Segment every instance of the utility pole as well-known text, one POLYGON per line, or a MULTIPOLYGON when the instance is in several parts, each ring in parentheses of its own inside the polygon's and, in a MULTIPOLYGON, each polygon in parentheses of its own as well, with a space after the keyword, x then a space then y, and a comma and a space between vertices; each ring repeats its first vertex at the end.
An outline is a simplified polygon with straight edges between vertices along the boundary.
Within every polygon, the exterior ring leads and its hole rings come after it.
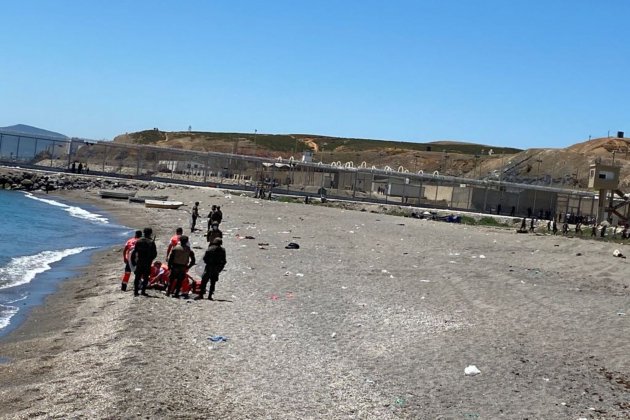
MULTIPOLYGON (((537 191, 535 188, 534 192, 533 209, 532 215, 535 217, 536 213, 536 203, 537 195, 537 191)), ((538 180, 540 169, 540 165, 542 161, 541 159, 537 159, 536 162, 538 163, 537 174, 537 178, 538 180)))
POLYGON ((257 144, 256 140, 257 130, 256 128, 254 131, 254 155, 257 156, 257 144))

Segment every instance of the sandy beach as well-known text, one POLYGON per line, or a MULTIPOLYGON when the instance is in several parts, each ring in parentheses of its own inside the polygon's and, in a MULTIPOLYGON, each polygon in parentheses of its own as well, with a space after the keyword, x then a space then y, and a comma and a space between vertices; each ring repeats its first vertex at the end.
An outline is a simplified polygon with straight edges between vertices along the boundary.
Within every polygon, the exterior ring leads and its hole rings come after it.
MULTIPOLYGON (((77 277, 69 280, 18 328, 0 342, 0 355, 9 360, 0 364, 0 418, 183 418, 286 419, 359 418, 528 419, 630 418, 630 260, 612 257, 616 244, 556 236, 516 234, 514 230, 460 225, 312 205, 259 200, 215 189, 170 187, 163 192, 188 204, 181 210, 146 209, 138 204, 100 199, 94 190, 62 192, 65 198, 98 205, 118 222, 134 228, 153 227, 157 236, 158 258, 164 259, 167 242, 179 225, 188 231, 192 202, 200 200, 202 217, 216 203, 224 211, 223 232, 228 261, 213 301, 173 300, 154 290, 149 299, 120 291, 122 243, 98 253, 88 267, 77 267, 77 277), (467 376, 464 368, 474 364, 481 373, 467 376), (207 339, 218 334, 229 339, 216 344, 207 339), (300 250, 284 249, 289 242, 299 243, 300 250)), ((200 261, 206 245, 202 230, 191 235, 195 253, 200 261)), ((192 269, 199 278, 203 269, 202 263, 192 269)))

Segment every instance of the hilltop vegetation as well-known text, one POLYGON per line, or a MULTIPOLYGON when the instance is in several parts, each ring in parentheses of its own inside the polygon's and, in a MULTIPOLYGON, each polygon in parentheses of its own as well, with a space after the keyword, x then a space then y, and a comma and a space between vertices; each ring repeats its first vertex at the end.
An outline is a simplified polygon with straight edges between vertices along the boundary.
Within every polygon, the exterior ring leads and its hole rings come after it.
POLYGON ((266 134, 211 132, 167 132, 155 129, 129 133, 115 137, 115 142, 157 145, 162 146, 170 144, 176 147, 191 150, 219 151, 232 152, 237 146, 241 154, 255 147, 258 155, 263 156, 310 150, 316 153, 322 151, 356 153, 376 150, 427 151, 467 154, 480 154, 491 149, 505 153, 518 153, 521 149, 491 146, 461 142, 441 142, 415 143, 396 141, 335 137, 304 134, 266 134))
POLYGON ((291 158, 300 159, 304 151, 312 151, 314 162, 352 162, 356 167, 363 162, 369 167, 401 169, 413 172, 419 171, 471 178, 500 179, 506 181, 573 188, 586 188, 589 166, 597 159, 611 163, 614 155, 616 164, 621 166, 621 184, 623 188, 630 185, 630 144, 626 138, 602 138, 579 143, 563 149, 540 148, 523 150, 496 146, 450 141, 415 143, 396 141, 335 137, 307 134, 269 134, 202 132, 167 132, 154 129, 119 135, 114 142, 149 145, 187 150, 231 153, 271 158, 291 158))

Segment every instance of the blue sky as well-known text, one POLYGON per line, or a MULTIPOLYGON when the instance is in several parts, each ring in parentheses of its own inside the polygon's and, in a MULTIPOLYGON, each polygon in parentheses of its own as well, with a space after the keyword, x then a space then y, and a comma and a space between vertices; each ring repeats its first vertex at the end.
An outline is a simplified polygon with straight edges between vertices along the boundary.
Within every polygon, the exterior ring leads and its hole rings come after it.
POLYGON ((418 142, 455 140, 514 147, 561 147, 618 131, 630 132, 630 60, 629 1, 546 0, 374 1, 145 1, 15 0, 2 3, 0 31, 0 126, 24 123, 78 137, 109 139, 120 133, 156 127, 168 130, 228 131, 270 133, 305 133, 418 142))

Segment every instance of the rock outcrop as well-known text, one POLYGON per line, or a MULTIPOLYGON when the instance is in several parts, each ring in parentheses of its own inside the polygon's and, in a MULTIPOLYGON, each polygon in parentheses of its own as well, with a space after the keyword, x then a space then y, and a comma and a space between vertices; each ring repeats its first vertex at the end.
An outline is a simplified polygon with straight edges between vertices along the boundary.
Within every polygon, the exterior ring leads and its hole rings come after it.
POLYGON ((0 168, 0 189, 32 191, 44 191, 90 189, 107 189, 154 190, 166 188, 163 184, 155 182, 128 180, 121 180, 105 177, 74 174, 46 172, 42 171, 17 169, 13 168, 0 168))

